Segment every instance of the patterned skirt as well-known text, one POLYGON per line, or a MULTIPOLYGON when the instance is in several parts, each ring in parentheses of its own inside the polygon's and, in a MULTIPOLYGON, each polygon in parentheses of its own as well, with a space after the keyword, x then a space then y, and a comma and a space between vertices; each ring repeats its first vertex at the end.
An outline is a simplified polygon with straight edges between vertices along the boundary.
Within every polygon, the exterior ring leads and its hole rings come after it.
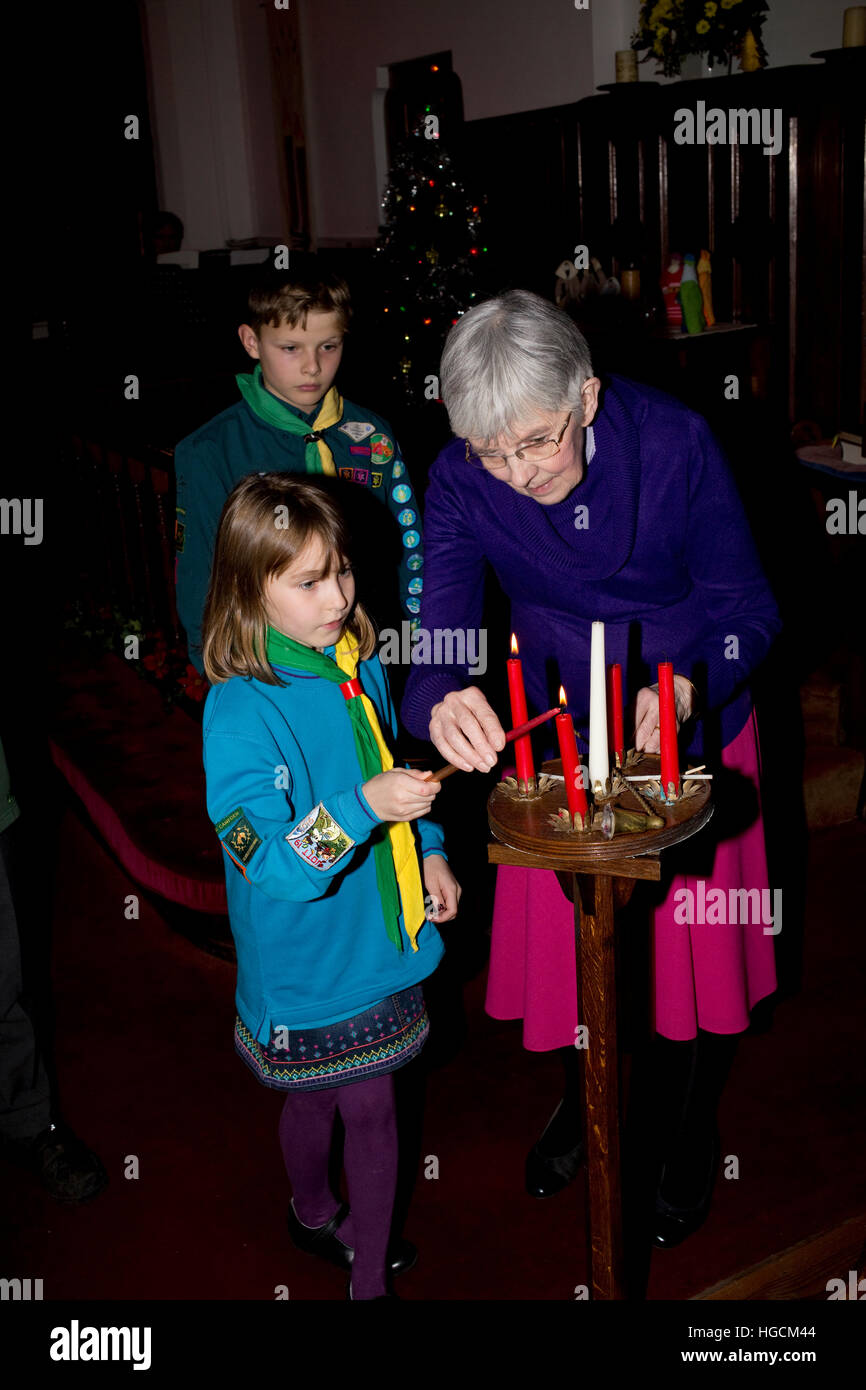
POLYGON ((264 1086, 283 1091, 310 1091, 340 1086, 396 1070, 405 1065, 421 1051, 429 1032, 429 1021, 421 983, 391 995, 351 1018, 316 1028, 272 1029, 268 1044, 258 1042, 236 1015, 234 1042, 236 1052, 264 1086))

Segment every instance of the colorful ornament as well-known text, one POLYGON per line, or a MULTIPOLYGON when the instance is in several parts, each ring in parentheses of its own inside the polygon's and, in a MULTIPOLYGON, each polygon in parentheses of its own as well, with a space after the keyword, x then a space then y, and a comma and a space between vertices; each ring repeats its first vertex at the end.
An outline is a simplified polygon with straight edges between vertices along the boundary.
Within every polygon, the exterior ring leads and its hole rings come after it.
POLYGON ((711 274, 712 276, 710 254, 708 250, 702 249, 700 258, 697 265, 698 282, 701 290, 704 317, 707 327, 712 327, 715 323, 712 301, 711 274))

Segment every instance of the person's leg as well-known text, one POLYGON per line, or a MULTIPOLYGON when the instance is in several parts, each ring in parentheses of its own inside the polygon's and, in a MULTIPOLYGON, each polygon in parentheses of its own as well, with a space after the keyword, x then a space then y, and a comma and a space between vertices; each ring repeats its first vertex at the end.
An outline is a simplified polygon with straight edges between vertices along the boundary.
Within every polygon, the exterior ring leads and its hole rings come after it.
POLYGON ((32 898, 21 891, 27 841, 21 839, 20 819, 0 834, 0 1156, 31 1171, 55 1200, 73 1203, 90 1200, 108 1185, 108 1176, 99 1158, 86 1146, 56 1112, 38 1024, 24 992, 20 924, 32 925, 32 898))
POLYGON ((14 824, 0 835, 0 1138, 15 1141, 27 1141, 47 1130, 51 1122, 51 1102, 49 1082, 31 1017, 24 1004, 19 928, 13 896, 14 886, 12 861, 18 827, 14 824))
POLYGON ((644 1114, 647 1127, 647 1136, 659 1164, 663 1161, 679 1133, 686 1104, 694 1081, 697 1039, 673 1040, 657 1032, 652 1038, 642 1071, 644 1114))
POLYGON ((581 1139, 581 1094, 580 1061, 578 1050, 574 1046, 557 1049, 562 1062, 564 1073, 564 1087, 562 1099, 535 1147, 542 1158, 563 1156, 574 1150, 581 1139))
POLYGON ((330 1220, 339 1206, 332 1194, 328 1179, 329 1159, 339 1088, 287 1093, 279 1124, 279 1135, 284 1161, 293 1192, 292 1202, 296 1216, 302 1224, 311 1228, 318 1228, 330 1220))
POLYGON ((398 1147, 393 1075, 389 1073, 338 1088, 338 1105, 345 1127, 344 1163, 351 1209, 353 1258, 351 1281, 352 1300, 372 1299, 386 1294, 386 1261, 397 1181, 398 1147))
POLYGON ((736 1055, 741 1034, 721 1035, 699 1030, 697 1039, 687 1044, 668 1043, 668 1047, 687 1048, 685 1085, 674 1092, 680 1110, 673 1130, 669 1130, 664 1157, 664 1172, 659 1192, 665 1201, 676 1207, 694 1207, 705 1193, 713 1138, 716 1132, 718 1106, 736 1055))

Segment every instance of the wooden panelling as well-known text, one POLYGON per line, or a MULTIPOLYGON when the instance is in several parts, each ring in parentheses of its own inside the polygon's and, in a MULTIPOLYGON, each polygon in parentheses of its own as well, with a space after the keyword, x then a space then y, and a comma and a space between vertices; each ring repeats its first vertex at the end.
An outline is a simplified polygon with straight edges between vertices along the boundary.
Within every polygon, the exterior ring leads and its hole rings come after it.
POLYGON ((866 63, 855 56, 842 63, 817 64, 665 85, 631 84, 568 106, 470 123, 464 128, 465 150, 478 182, 488 192, 488 236, 494 256, 497 243, 510 246, 509 280, 552 297, 555 266, 583 242, 611 274, 633 261, 640 266, 644 296, 651 299, 670 250, 712 252, 714 311, 719 322, 757 324, 768 366, 768 391, 780 414, 817 420, 824 431, 859 430, 863 407, 864 140, 862 100, 866 63), (707 111, 758 111, 781 140, 777 154, 765 154, 764 143, 677 144, 678 110, 697 112, 701 102, 707 111), (523 216, 530 206, 537 211, 528 230, 523 216), (515 222, 520 224, 520 242, 514 247, 515 222))

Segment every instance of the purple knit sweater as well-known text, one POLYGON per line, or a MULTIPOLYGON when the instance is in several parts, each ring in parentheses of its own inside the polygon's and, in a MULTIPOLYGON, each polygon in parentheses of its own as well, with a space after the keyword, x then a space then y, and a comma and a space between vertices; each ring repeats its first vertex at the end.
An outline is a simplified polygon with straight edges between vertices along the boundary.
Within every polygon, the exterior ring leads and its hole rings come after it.
MULTIPOLYGON (((433 464, 425 505, 425 558, 421 626, 426 631, 480 627, 487 562, 511 601, 512 627, 518 638, 530 716, 556 704, 561 682, 579 729, 587 729, 591 622, 605 621, 606 662, 622 662, 625 700, 657 679, 656 664, 665 659, 697 685, 704 716, 685 727, 682 748, 688 755, 728 743, 742 730, 751 708, 748 678, 763 659, 780 627, 779 612, 759 563, 740 498, 723 453, 704 419, 664 393, 613 375, 607 383, 593 427, 595 452, 582 480, 565 501, 548 507, 516 493, 500 479, 466 464, 463 440, 452 440, 433 464)), ((402 721, 413 735, 427 739, 431 708, 447 694, 473 683, 473 676, 458 666, 413 665, 402 706, 402 721)), ((549 729, 545 754, 556 753, 549 729)))

